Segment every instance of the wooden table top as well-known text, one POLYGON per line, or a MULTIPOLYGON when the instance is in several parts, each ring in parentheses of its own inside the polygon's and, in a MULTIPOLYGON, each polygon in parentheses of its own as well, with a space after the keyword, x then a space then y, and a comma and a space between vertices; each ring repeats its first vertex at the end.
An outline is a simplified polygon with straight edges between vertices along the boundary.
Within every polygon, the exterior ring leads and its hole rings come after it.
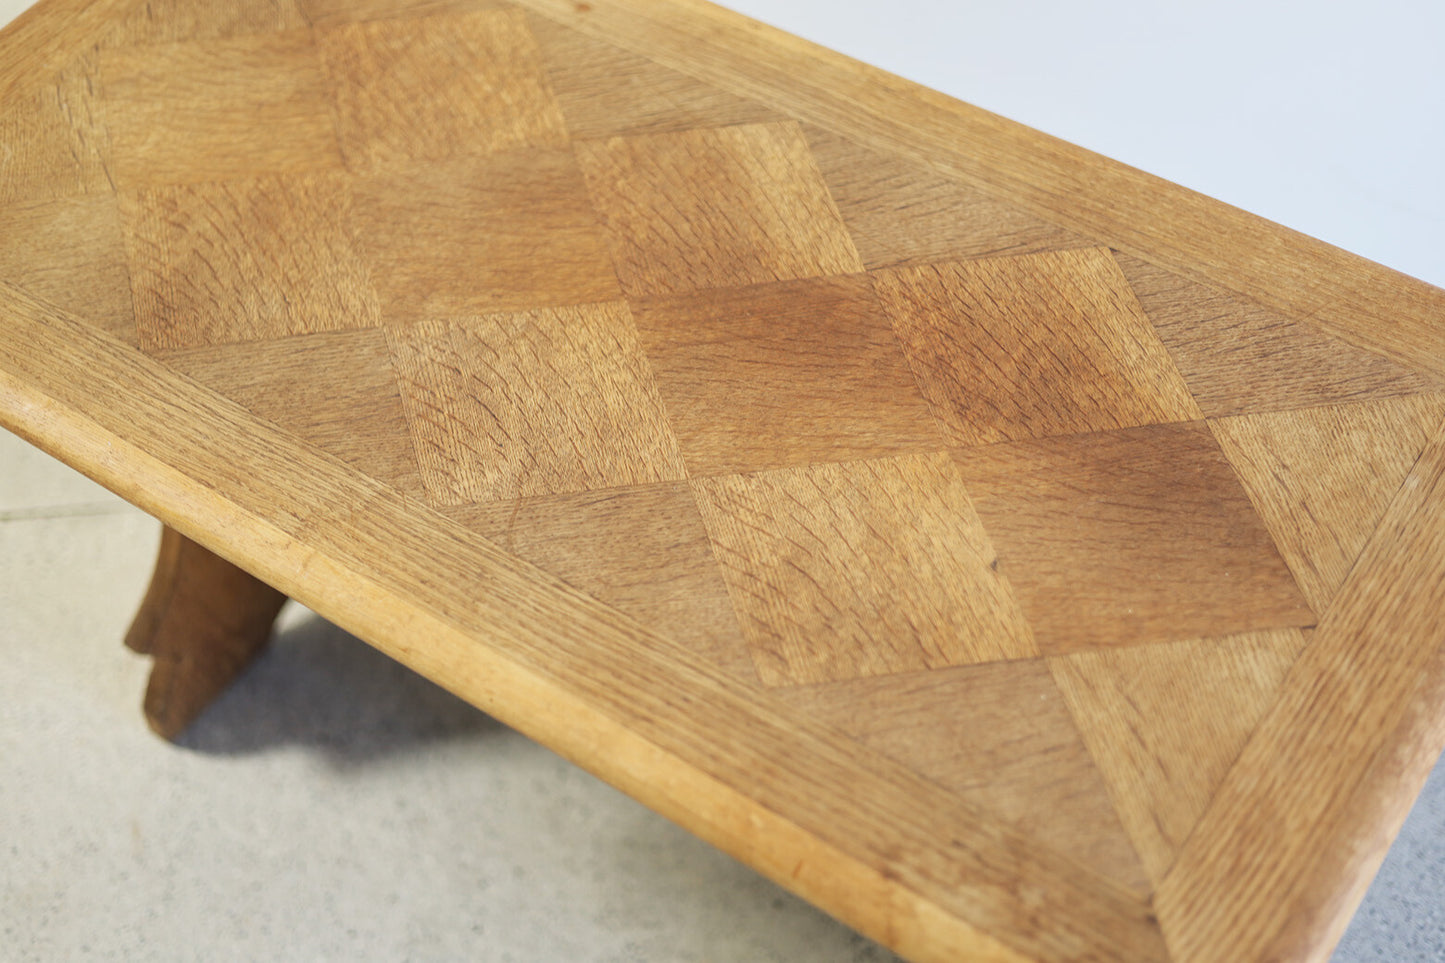
POLYGON ((1328 955, 1445 740, 1445 292, 696 0, 45 0, 0 35, 0 421, 175 527, 891 947, 916 960, 1304 960, 1328 955))

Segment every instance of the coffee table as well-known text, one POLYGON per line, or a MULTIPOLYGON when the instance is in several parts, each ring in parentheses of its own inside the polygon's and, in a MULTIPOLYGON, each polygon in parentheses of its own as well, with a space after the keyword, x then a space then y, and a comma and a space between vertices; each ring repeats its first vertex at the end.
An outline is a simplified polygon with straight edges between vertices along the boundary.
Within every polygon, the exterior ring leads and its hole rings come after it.
POLYGON ((0 196, 0 421, 153 513, 168 525, 155 580, 128 641, 158 657, 146 714, 166 734, 181 729, 263 643, 278 604, 289 594, 913 959, 1239 959, 1320 957, 1334 942, 1445 739, 1445 516, 1445 293, 709 6, 687 3, 44 2, 0 36, 0 129, 9 151, 0 196))

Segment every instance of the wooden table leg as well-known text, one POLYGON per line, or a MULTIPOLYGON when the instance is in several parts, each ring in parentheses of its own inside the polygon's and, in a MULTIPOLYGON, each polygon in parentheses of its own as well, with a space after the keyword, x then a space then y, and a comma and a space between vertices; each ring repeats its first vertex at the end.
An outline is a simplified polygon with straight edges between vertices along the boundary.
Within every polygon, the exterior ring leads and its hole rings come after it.
POLYGON ((167 740, 176 737, 213 701, 265 646, 286 596, 172 529, 164 527, 154 576, 124 642, 129 648, 155 658, 144 702, 144 712, 151 727, 167 740))

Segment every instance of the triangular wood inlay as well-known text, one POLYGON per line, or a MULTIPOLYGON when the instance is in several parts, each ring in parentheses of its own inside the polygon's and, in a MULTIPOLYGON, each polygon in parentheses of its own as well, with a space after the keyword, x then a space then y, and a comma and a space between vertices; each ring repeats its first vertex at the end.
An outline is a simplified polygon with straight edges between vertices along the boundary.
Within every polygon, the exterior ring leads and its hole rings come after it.
POLYGON ((778 697, 841 730, 1051 846, 1136 889, 1148 886, 1145 870, 1110 803, 1109 796, 1043 660, 1025 660, 772 690, 778 697))
POLYGON ((1215 421, 1211 426, 1315 613, 1322 616, 1430 436, 1445 417, 1445 395, 1424 395, 1346 405, 1252 415, 1215 421))
POLYGON ((529 22, 539 45, 549 79, 573 137, 580 139, 776 121, 786 119, 776 111, 663 66, 634 53, 584 35, 536 15, 529 22))
POLYGON ((1299 629, 1285 629, 1233 637, 1081 652, 1049 660, 1050 667, 1109 788, 1117 809, 1155 884, 1162 879, 1275 692, 1304 641, 1299 629))
POLYGON ((943 177, 905 159, 862 147, 822 128, 805 127, 814 154, 866 266, 872 268, 943 260, 1017 254, 1092 246, 1096 243, 968 186, 943 177))
POLYGON ((1291 320, 1245 298, 1183 278, 1147 262, 1116 252, 1115 257, 1146 313, 1169 350, 1206 417, 1216 417, 1406 395, 1441 387, 1425 375, 1333 337, 1311 323, 1291 320))

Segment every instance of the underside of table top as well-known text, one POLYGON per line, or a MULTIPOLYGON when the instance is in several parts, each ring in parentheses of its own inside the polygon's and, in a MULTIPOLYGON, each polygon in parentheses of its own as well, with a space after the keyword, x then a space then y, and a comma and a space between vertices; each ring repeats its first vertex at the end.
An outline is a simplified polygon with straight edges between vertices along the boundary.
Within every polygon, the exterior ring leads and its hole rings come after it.
POLYGON ((1329 954, 1445 739, 1445 292, 711 6, 695 3, 438 0, 45 0, 0 35, 0 420, 186 534, 902 953, 917 960, 1305 960, 1329 954))

